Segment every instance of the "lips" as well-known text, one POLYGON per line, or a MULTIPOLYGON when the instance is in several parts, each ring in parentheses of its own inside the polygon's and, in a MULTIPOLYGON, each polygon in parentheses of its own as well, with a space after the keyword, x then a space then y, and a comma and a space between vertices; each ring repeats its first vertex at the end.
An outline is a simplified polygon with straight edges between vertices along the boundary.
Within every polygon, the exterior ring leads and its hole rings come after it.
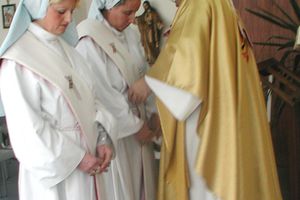
POLYGON ((66 28, 67 28, 68 24, 66 25, 61 25, 61 27, 66 28))

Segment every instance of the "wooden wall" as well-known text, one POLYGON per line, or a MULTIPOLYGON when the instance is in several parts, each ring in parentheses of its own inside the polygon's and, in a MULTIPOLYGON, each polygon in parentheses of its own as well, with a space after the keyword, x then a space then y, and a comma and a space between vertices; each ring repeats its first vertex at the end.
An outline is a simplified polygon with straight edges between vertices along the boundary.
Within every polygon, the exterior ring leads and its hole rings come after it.
MULTIPOLYGON (((300 150, 299 146, 300 142, 300 105, 295 108, 287 105, 283 109, 281 116, 274 116, 274 112, 271 111, 272 115, 272 135, 279 176, 283 195, 285 200, 300 200, 300 160, 299 158, 300 150)), ((288 13, 295 19, 296 19, 294 12, 290 5, 288 0, 233 0, 235 6, 244 22, 252 41, 257 42, 262 42, 267 40, 272 35, 277 35, 294 37, 294 35, 287 31, 262 19, 251 14, 244 9, 246 8, 255 9, 262 8, 278 15, 282 16, 274 4, 274 1, 277 3, 288 13)), ((280 57, 281 53, 277 51, 274 47, 259 46, 255 45, 253 49, 258 63, 259 62, 271 57, 280 57)), ((277 105, 273 103, 272 110, 277 105)), ((295 1, 300 5, 300 0, 295 1)))
MULTIPOLYGON (((258 8, 262 8, 267 10, 273 13, 279 13, 274 4, 271 0, 233 0, 235 6, 244 22, 248 32, 253 42, 261 42, 266 41, 272 34, 287 35, 291 34, 287 31, 282 31, 284 30, 275 25, 273 25, 266 21, 246 11, 245 8, 255 9, 258 8)), ((268 58, 281 55, 279 51, 278 53, 274 48, 263 46, 259 46, 255 45, 254 49, 256 58, 258 62, 268 58)), ((281 6, 290 14, 295 17, 292 9, 289 3, 289 0, 273 0, 281 6)), ((299 0, 296 1, 300 4, 299 0)))

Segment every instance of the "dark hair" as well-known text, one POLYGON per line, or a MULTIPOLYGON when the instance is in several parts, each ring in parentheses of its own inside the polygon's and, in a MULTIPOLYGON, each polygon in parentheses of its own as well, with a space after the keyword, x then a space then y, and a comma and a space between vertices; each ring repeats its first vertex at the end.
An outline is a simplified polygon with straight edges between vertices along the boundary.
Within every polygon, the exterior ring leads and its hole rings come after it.
POLYGON ((146 0, 143 2, 143 6, 144 4, 148 4, 150 7, 150 2, 147 0, 146 0))

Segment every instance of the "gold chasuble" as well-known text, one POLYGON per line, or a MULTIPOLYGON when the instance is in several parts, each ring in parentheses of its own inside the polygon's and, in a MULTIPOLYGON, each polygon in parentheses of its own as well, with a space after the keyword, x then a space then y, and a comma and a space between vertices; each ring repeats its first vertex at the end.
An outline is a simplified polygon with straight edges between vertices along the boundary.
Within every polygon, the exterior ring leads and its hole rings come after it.
MULTIPOLYGON (((245 32, 233 7, 231 0, 180 0, 182 1, 175 17, 170 35, 165 46, 153 67, 149 70, 148 75, 175 87, 185 90, 198 97, 202 102, 201 112, 198 123, 198 132, 201 139, 201 145, 198 150, 197 160, 195 168, 199 175, 203 177, 208 188, 221 200, 278 200, 282 199, 278 181, 268 121, 266 115, 265 104, 255 59, 245 32)), ((185 150, 185 122, 180 122, 175 119, 163 104, 158 99, 158 107, 162 125, 164 141, 162 149, 158 200, 188 200, 188 190, 189 184, 186 158, 184 154, 185 150)))

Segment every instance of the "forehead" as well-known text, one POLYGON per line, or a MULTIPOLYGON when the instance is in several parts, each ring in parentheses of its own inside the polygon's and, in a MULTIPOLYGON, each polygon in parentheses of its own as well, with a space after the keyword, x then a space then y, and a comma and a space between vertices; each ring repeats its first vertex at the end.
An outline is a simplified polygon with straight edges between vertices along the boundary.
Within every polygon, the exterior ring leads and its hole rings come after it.
POLYGON ((49 0, 49 4, 67 4, 72 3, 73 5, 73 3, 77 6, 78 5, 80 0, 49 0))

